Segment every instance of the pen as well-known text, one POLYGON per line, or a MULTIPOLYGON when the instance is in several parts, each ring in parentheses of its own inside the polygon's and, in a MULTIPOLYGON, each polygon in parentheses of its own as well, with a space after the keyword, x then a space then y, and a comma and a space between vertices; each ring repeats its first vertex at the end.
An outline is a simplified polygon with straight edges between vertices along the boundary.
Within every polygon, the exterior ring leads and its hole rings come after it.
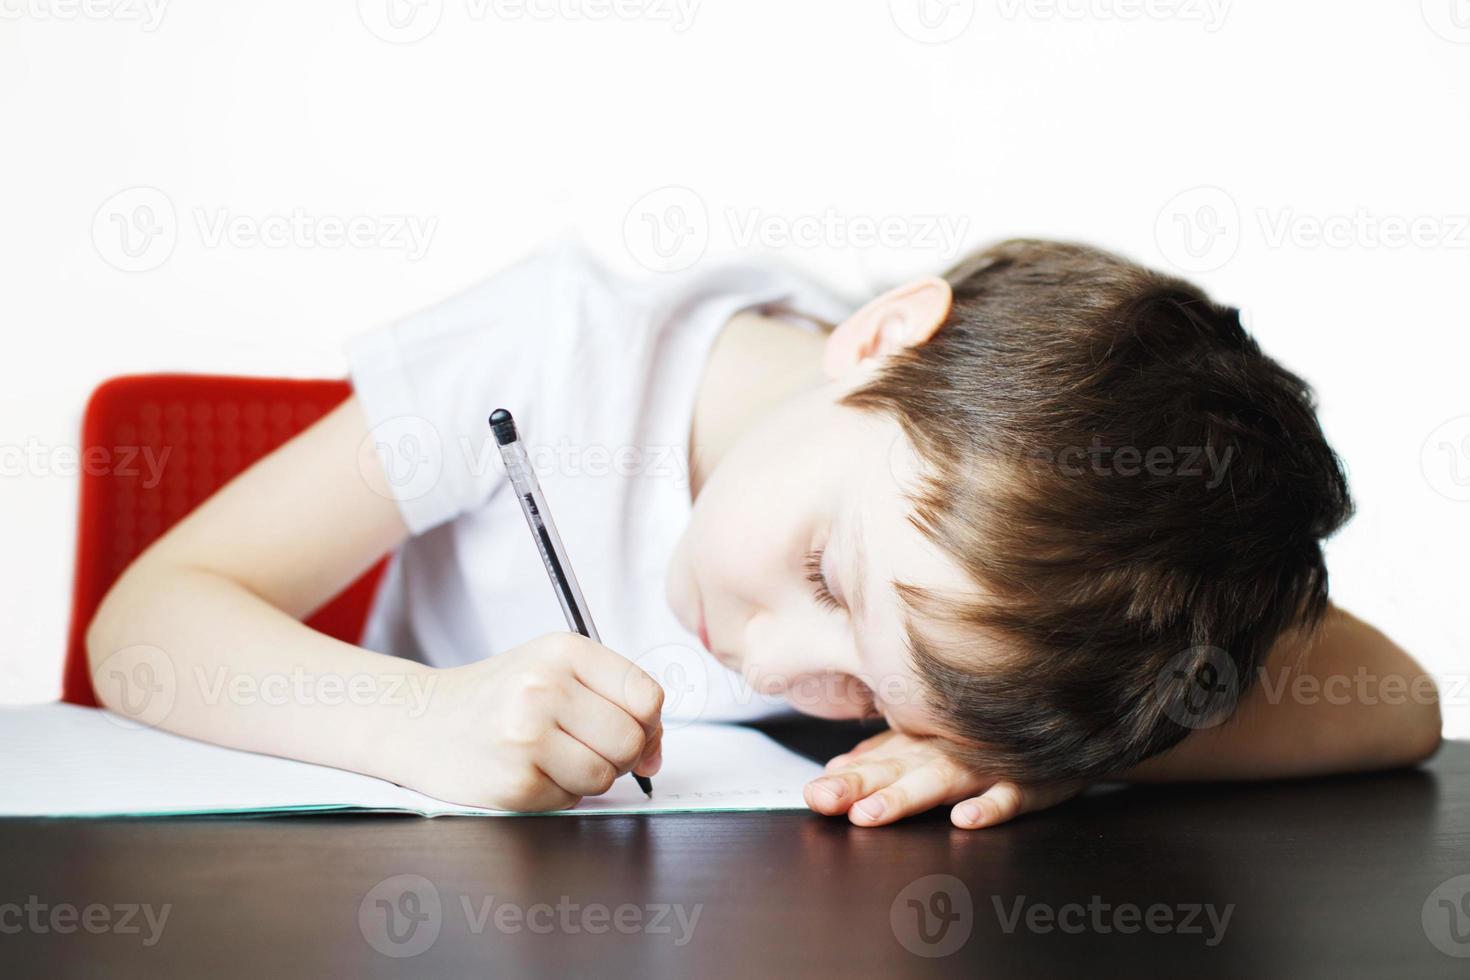
MULTIPOLYGON (((507 472, 570 629, 596 642, 601 642, 591 617, 590 611, 573 572, 568 555, 557 531, 544 495, 521 442, 511 413, 500 407, 491 413, 488 420, 507 472)), ((653 785, 648 777, 633 774, 640 789, 651 798, 653 785)))

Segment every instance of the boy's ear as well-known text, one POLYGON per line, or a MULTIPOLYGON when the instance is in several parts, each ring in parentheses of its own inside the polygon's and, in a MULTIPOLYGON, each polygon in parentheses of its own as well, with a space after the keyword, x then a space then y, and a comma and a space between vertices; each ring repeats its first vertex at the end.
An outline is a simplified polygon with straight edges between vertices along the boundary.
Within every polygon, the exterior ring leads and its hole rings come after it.
POLYGON ((836 379, 853 370, 872 370, 887 356, 901 349, 925 343, 948 318, 953 298, 949 282, 937 277, 929 277, 901 285, 870 301, 835 329, 827 339, 822 368, 829 379, 836 379))

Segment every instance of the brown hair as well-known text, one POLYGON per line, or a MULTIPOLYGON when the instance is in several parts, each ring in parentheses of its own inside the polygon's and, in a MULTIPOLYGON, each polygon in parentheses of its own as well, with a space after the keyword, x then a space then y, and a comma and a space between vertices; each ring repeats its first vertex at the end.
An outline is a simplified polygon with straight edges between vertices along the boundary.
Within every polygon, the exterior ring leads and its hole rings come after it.
POLYGON ((896 416, 927 470, 914 495, 914 524, 956 560, 980 588, 977 594, 952 596, 897 582, 908 610, 956 629, 931 630, 909 617, 910 652, 938 721, 956 736, 961 759, 988 772, 1031 781, 1089 777, 1122 770, 1177 743, 1195 726, 1182 712, 1188 687, 1159 682, 1169 676, 1219 679, 1232 707, 1282 632, 1315 626, 1327 607, 1327 574, 1320 542, 1348 519, 1352 508, 1343 469, 1319 427, 1309 386, 1265 355, 1242 327, 1236 310, 1212 302, 1196 287, 1092 247, 1015 239, 977 254, 947 275, 956 296, 951 316, 929 342, 904 351, 843 403, 896 416))

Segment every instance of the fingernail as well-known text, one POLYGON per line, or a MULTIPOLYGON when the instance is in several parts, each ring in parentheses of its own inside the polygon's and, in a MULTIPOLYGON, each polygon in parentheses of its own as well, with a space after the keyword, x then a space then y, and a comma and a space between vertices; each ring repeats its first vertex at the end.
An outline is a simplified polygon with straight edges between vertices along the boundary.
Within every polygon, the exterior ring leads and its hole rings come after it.
POLYGON ((966 803, 957 807, 954 813, 955 820, 962 825, 969 827, 975 827, 980 823, 983 817, 983 809, 976 803, 966 803))
POLYGON ((820 797, 822 802, 833 805, 841 804, 841 784, 839 780, 819 779, 811 783, 811 787, 816 795, 820 797))
POLYGON ((881 819, 886 809, 882 799, 874 796, 859 802, 855 808, 867 818, 873 820, 881 819))
POLYGON ((661 746, 648 761, 648 770, 647 775, 651 776, 657 774, 661 768, 663 756, 661 746))

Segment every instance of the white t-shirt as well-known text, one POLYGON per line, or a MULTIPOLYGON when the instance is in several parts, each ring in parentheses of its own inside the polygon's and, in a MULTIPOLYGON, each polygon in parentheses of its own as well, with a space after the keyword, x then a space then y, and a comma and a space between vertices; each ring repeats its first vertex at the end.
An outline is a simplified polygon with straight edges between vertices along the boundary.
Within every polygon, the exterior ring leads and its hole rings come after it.
POLYGON ((567 626, 507 478, 486 419, 496 407, 512 411, 604 644, 637 662, 666 687, 666 720, 749 720, 784 710, 781 700, 758 696, 710 656, 674 616, 665 599, 665 571, 691 511, 688 446, 697 388, 713 341, 729 318, 744 309, 838 323, 851 310, 839 300, 790 271, 764 266, 728 266, 634 283, 612 275, 572 241, 555 244, 426 311, 359 336, 348 345, 352 380, 396 500, 412 536, 394 557, 369 617, 364 646, 441 667, 470 663, 567 626))

